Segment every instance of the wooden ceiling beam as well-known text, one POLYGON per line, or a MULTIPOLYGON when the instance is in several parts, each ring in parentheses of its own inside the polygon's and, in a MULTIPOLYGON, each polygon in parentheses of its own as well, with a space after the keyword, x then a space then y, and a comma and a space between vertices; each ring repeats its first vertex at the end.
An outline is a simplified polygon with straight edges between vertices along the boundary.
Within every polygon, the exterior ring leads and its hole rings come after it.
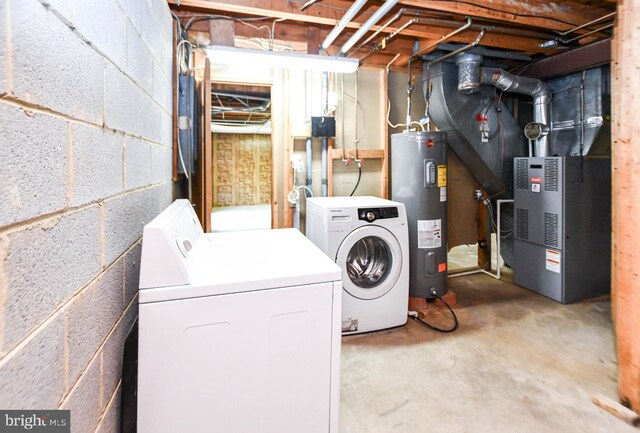
POLYGON ((475 5, 471 2, 416 0, 399 0, 401 5, 414 8, 426 9, 505 22, 509 23, 562 31, 598 18, 609 12, 585 7, 572 2, 550 2, 538 0, 519 1, 507 0, 494 0, 486 3, 487 7, 475 5))
MULTIPOLYGON (((468 2, 421 0, 400 0, 399 5, 423 10, 426 14, 430 10, 503 22, 555 30, 564 30, 600 17, 607 12, 571 2, 548 2, 540 0, 532 0, 516 2, 512 0, 495 0, 485 7, 468 2)), ((300 12, 301 3, 296 3, 274 0, 168 0, 169 5, 176 9, 206 12, 229 13, 250 16, 265 16, 277 19, 283 18, 303 22, 334 26, 344 13, 343 7, 333 8, 317 6, 311 7, 304 12, 300 12)), ((359 21, 363 21, 368 17, 361 13, 354 22, 348 23, 347 28, 359 28, 359 21)), ((330 0, 325 0, 324 4, 329 4, 330 0)))

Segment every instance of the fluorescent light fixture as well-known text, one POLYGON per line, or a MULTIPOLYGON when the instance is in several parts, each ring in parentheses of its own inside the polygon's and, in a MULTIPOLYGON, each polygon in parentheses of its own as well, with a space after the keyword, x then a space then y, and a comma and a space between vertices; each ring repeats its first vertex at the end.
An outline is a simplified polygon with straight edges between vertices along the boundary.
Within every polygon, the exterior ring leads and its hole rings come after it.
POLYGON ((353 73, 359 68, 359 60, 353 58, 337 57, 295 53, 283 51, 266 51, 238 48, 223 46, 209 46, 204 49, 213 65, 228 65, 243 66, 250 68, 261 66, 290 69, 320 71, 324 72, 353 73))

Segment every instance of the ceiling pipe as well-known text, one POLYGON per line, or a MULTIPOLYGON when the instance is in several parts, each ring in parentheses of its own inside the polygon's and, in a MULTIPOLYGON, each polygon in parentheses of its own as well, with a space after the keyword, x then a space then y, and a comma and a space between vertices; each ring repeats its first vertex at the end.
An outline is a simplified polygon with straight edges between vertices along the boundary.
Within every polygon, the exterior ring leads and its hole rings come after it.
POLYGON ((321 44, 321 49, 326 50, 335 40, 364 5, 368 0, 356 0, 343 16, 321 44))
POLYGON ((344 56, 374 25, 378 23, 383 16, 392 8, 398 4, 399 0, 386 0, 384 4, 379 8, 375 12, 352 36, 342 47, 337 54, 339 56, 344 56))
POLYGON ((557 33, 561 36, 565 36, 578 30, 582 29, 591 25, 608 19, 613 18, 616 16, 616 12, 612 12, 612 13, 606 15, 586 23, 576 27, 563 32, 557 33))
MULTIPOLYGON (((443 36, 439 39, 433 43, 413 53, 411 57, 412 59, 416 59, 423 54, 436 47, 443 42, 470 28, 472 24, 472 20, 471 17, 466 17, 467 21, 464 25, 459 28, 448 34, 443 36)), ((484 36, 484 31, 482 33, 484 36)))
POLYGON ((461 47, 456 50, 435 59, 425 64, 427 68, 435 64, 462 53, 478 45, 484 36, 486 31, 485 29, 482 29, 479 34, 477 38, 472 42, 466 45, 461 47))

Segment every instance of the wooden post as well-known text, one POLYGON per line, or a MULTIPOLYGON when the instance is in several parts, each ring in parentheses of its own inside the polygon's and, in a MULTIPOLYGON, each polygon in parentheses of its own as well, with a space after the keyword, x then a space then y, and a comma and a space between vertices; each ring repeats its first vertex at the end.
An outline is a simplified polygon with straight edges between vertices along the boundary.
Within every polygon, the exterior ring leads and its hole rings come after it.
POLYGON ((640 186, 637 175, 640 165, 640 125, 637 119, 640 114, 640 36, 636 29, 640 14, 640 4, 632 1, 623 1, 618 4, 617 24, 615 30, 612 51, 612 153, 613 184, 612 195, 612 301, 619 371, 619 390, 621 402, 635 411, 640 412, 640 256, 637 249, 640 242, 640 186))

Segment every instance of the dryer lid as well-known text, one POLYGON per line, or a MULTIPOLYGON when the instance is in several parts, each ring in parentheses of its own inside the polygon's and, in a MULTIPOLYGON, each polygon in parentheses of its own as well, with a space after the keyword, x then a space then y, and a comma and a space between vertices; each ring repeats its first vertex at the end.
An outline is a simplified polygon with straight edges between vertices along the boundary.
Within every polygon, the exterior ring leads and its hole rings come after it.
POLYGON ((239 232, 204 234, 188 255, 187 266, 191 282, 187 285, 140 289, 139 303, 156 302, 282 288, 336 281, 341 280, 341 269, 326 255, 296 229, 276 229, 239 232))

